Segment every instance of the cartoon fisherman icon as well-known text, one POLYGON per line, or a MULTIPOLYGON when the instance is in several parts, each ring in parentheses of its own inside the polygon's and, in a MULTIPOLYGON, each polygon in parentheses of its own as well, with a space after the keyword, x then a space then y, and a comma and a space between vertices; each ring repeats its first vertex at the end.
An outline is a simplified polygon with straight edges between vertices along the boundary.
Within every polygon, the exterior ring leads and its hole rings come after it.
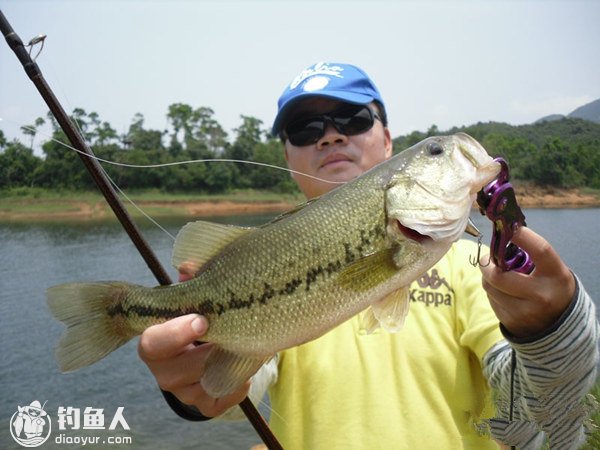
MULTIPOLYGON (((20 437, 22 432, 24 433, 27 439, 42 436, 44 426, 46 425, 46 420, 43 418, 47 415, 39 401, 35 400, 28 406, 23 406, 25 407, 18 406, 18 412, 17 416, 13 422, 14 431, 16 436, 20 437)), ((46 402, 44 404, 45 407, 46 402)))

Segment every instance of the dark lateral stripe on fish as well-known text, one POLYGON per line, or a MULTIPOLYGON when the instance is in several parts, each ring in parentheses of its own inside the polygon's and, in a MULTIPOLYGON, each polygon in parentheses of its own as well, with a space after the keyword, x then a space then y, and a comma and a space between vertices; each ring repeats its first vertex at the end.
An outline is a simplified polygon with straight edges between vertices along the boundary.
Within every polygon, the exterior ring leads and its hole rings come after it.
POLYGON ((304 282, 306 292, 310 291, 312 283, 316 283, 320 275, 325 279, 329 276, 342 270, 343 266, 352 263, 365 254, 367 246, 371 245, 373 239, 380 238, 385 238, 385 231, 383 227, 377 226, 368 231, 361 230, 361 243, 353 248, 350 243, 344 243, 344 263, 339 259, 328 263, 326 266, 320 265, 309 268, 303 277, 297 277, 287 282, 283 288, 276 290, 268 283, 264 283, 262 295, 256 296, 253 292, 245 299, 236 296, 233 291, 228 290, 229 300, 225 303, 220 303, 209 300, 205 300, 195 306, 172 309, 167 307, 157 307, 133 304, 125 307, 121 302, 108 309, 107 313, 111 318, 118 315, 128 317, 133 314, 142 317, 154 317, 168 320, 183 315, 189 314, 212 315, 221 315, 230 310, 248 309, 257 303, 265 304, 271 299, 278 295, 292 295, 304 282))
POLYGON ((113 307, 107 309, 107 314, 111 317, 119 315, 127 317, 134 314, 140 317, 154 317, 168 320, 174 318, 184 315, 191 314, 203 314, 214 313, 215 306, 218 306, 209 301, 205 301, 197 307, 181 308, 178 309, 160 308, 144 305, 132 305, 124 308, 122 304, 117 304, 113 307))
POLYGON ((128 306, 118 303, 106 311, 111 318, 118 315, 126 317, 133 315, 141 317, 153 317, 168 320, 180 316, 189 314, 212 315, 220 315, 230 310, 248 309, 257 303, 264 304, 277 295, 292 295, 304 282, 308 292, 312 283, 316 282, 319 276, 329 276, 341 270, 343 265, 340 260, 328 263, 325 267, 320 265, 309 269, 306 273, 304 278, 296 278, 286 283, 284 287, 276 291, 270 284, 264 282, 263 293, 257 296, 252 292, 245 300, 236 296, 233 291, 228 290, 229 299, 225 304, 214 302, 210 300, 204 300, 196 306, 172 309, 167 307, 155 307, 148 305, 133 304, 128 306))

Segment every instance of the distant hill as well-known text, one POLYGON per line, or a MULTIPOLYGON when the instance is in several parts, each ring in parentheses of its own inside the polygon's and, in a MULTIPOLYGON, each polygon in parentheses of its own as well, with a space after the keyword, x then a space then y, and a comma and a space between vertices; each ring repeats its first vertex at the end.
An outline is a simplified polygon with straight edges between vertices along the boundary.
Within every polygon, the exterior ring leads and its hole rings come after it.
POLYGON ((566 117, 565 115, 559 114, 552 114, 547 116, 546 116, 539 119, 534 122, 536 124, 544 122, 548 122, 560 120, 566 117))
POLYGON ((566 116, 562 114, 554 114, 543 117, 533 123, 549 122, 553 121, 560 120, 566 117, 571 118, 578 118, 590 121, 597 123, 600 123, 600 98, 589 103, 577 108, 566 116))
POLYGON ((576 109, 568 115, 568 117, 585 119, 593 122, 600 123, 600 99, 591 102, 576 109))

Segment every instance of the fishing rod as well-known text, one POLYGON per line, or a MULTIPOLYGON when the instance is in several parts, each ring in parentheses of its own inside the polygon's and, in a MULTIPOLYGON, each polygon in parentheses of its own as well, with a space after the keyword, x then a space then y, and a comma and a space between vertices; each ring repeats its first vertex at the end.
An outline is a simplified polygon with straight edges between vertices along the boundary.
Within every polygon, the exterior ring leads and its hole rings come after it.
MULTIPOLYGON (((0 9, 0 29, 8 44, 19 60, 28 76, 34 84, 74 148, 78 150, 78 154, 86 168, 104 197, 160 285, 170 285, 172 281, 122 203, 91 149, 87 144, 78 130, 72 122, 44 78, 42 73, 35 60, 39 53, 32 60, 30 52, 26 50, 21 39, 13 29, 0 9)), ((247 397, 239 404, 242 410, 267 447, 274 450, 283 449, 265 421, 249 398, 247 397)), ((38 36, 30 41, 29 46, 44 42, 45 36, 38 36)))

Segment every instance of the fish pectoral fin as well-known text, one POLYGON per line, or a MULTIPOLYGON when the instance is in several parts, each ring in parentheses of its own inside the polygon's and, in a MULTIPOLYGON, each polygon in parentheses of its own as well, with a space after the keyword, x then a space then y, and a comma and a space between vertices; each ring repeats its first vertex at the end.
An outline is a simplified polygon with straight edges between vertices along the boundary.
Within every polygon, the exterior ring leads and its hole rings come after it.
POLYGON ((380 324, 373 312, 373 309, 369 306, 362 316, 361 319, 361 329, 366 331, 367 334, 371 334, 380 328, 380 324))
POLYGON ((264 364, 272 358, 272 356, 264 357, 249 357, 240 355, 217 346, 215 346, 207 357, 204 374, 201 380, 202 387, 212 398, 219 398, 232 393, 252 377, 260 368, 264 364))
POLYGON ((184 272, 190 275, 195 275, 204 264, 208 260, 218 253, 226 246, 243 235, 254 229, 230 225, 226 225, 203 221, 197 221, 186 224, 177 235, 173 249, 172 260, 172 264, 176 269, 184 272))
POLYGON ((388 331, 394 333, 399 331, 403 326, 410 306, 409 293, 409 287, 405 286, 389 294, 383 298, 371 304, 364 320, 365 327, 369 333, 375 330, 377 326, 371 329, 367 325, 373 326, 373 322, 375 322, 388 331))
POLYGON ((400 268, 394 261, 394 255, 399 249, 395 246, 363 257, 352 263, 342 270, 339 276, 339 281, 344 288, 351 289, 357 291, 365 291, 386 281, 397 273, 400 268))

